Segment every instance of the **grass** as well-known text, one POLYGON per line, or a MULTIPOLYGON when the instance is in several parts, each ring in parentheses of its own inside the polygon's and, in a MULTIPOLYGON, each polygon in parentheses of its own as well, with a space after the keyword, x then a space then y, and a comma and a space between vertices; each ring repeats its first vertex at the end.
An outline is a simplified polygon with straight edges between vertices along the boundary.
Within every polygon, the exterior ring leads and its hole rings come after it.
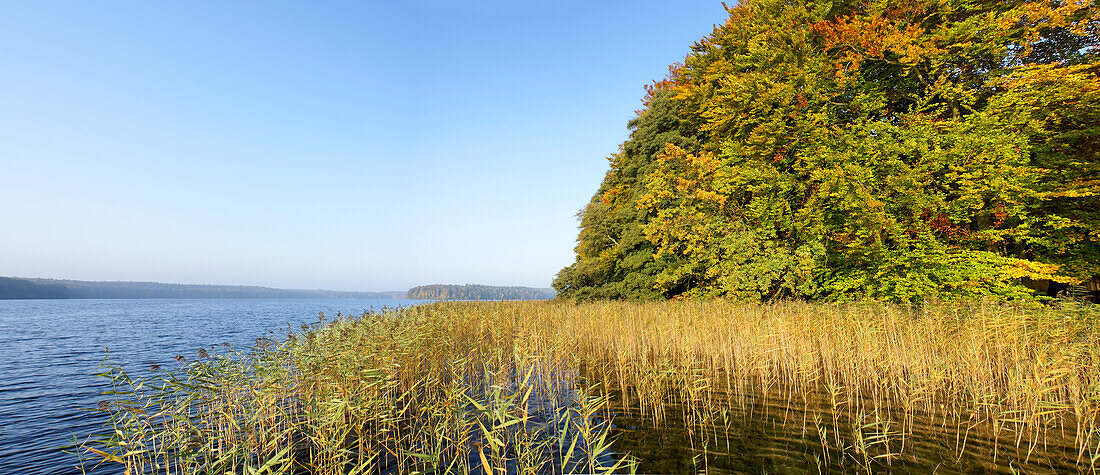
POLYGON ((162 371, 136 379, 116 365, 104 370, 117 387, 100 409, 110 414, 110 432, 83 445, 90 459, 124 464, 131 473, 235 472, 384 473, 535 473, 620 472, 657 467, 623 452, 646 452, 617 420, 636 421, 637 430, 676 435, 693 471, 723 471, 760 456, 735 447, 751 430, 788 436, 805 456, 797 466, 872 471, 890 467, 980 466, 1005 470, 1071 469, 1100 472, 1100 310, 1085 306, 1026 308, 997 305, 931 305, 916 310, 881 304, 822 305, 790 302, 767 305, 712 302, 615 303, 494 302, 435 304, 326 322, 300 329, 281 342, 261 340, 249 351, 199 359, 174 372, 162 371))

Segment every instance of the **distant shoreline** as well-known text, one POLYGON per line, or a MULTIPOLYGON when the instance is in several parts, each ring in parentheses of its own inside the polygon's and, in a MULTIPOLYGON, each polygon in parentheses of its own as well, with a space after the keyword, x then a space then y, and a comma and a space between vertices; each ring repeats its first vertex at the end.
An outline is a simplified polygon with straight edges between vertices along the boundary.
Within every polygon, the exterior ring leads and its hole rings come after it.
POLYGON ((371 292, 293 289, 281 289, 257 286, 189 284, 172 284, 152 282, 106 281, 88 281, 36 278, 0 277, 0 300, 55 299, 403 299, 408 291, 393 291, 371 292))
POLYGON ((405 299, 459 300, 464 301, 532 300, 548 300, 556 297, 556 290, 549 288, 540 288, 513 286, 492 286, 472 284, 459 285, 447 284, 433 284, 414 287, 407 292, 405 299))
POLYGON ((513 286, 506 286, 435 284, 418 286, 408 290, 374 292, 292 289, 284 289, 256 286, 192 284, 174 284, 154 282, 114 281, 87 281, 60 279, 13 277, 0 277, 0 300, 31 300, 122 299, 126 300, 141 299, 312 299, 335 300, 367 299, 495 301, 502 300, 542 300, 556 298, 555 289, 513 286))
POLYGON ((403 297, 398 298, 394 297, 374 297, 368 298, 364 297, 342 298, 314 297, 131 297, 127 298, 117 297, 78 297, 74 298, 70 297, 0 297, 0 301, 60 300, 71 301, 97 301, 120 300, 224 300, 329 300, 333 301, 352 300, 436 300, 434 299, 407 299, 403 297))

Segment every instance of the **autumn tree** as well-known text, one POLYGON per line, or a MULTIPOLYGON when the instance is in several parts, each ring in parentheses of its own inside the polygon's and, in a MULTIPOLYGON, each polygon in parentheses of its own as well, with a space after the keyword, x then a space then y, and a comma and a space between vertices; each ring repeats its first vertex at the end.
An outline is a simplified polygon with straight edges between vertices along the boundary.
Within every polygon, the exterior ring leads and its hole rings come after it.
POLYGON ((679 102, 673 100, 672 79, 648 87, 643 109, 628 123, 631 133, 618 152, 609 157, 610 167, 600 188, 580 214, 581 226, 576 249, 577 261, 559 273, 553 284, 561 297, 584 299, 655 299, 676 291, 658 288, 656 278, 673 258, 654 259, 655 246, 646 236, 641 226, 651 219, 650 213, 636 205, 639 196, 646 191, 646 177, 655 169, 657 156, 668 143, 690 147, 695 141, 692 133, 679 118, 679 102))
POLYGON ((802 298, 838 300, 867 298, 914 302, 926 298, 1029 298, 1021 278, 1078 281, 1100 273, 1100 7, 1087 1, 972 2, 945 0, 847 2, 749 0, 728 9, 729 19, 694 46, 660 100, 683 140, 647 136, 646 154, 618 154, 599 193, 583 214, 577 263, 559 274, 563 294, 619 298, 630 281, 631 296, 720 296, 749 299, 802 298), (618 241, 640 230, 646 240, 618 241))

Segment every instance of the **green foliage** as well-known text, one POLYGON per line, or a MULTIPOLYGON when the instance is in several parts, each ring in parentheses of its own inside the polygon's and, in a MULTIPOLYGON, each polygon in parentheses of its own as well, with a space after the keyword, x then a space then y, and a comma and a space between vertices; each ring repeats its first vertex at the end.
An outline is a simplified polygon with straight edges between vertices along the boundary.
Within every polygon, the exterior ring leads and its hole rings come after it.
POLYGON ((697 43, 636 121, 651 120, 675 125, 679 136, 651 134, 638 127, 616 157, 602 187, 582 215, 577 264, 563 270, 555 284, 564 296, 622 298, 690 296, 748 299, 802 298, 840 300, 870 298, 909 302, 931 298, 1030 299, 1020 278, 1082 281, 1100 273, 1100 28, 1100 7, 1090 2, 1011 1, 994 4, 946 1, 844 3, 754 0, 729 8, 729 20, 697 43), (643 259, 629 253, 651 252, 643 259), (639 228, 647 241, 636 241, 639 228))
POLYGON ((1035 189, 1040 199, 1029 204, 1036 219, 1028 223, 1032 231, 1026 235, 1029 255, 1063 265, 1063 273, 1079 280, 1100 274, 1100 79, 1100 62, 1094 57, 1092 62, 1076 66, 1036 65, 1020 68, 997 83, 1006 91, 990 101, 990 112, 1007 124, 1005 128, 1027 139, 1026 146, 1031 152, 1033 167, 1043 175, 1035 189))
POLYGON ((619 152, 609 157, 610 169, 596 194, 581 213, 581 228, 576 249, 577 261, 559 273, 553 284, 560 296, 585 300, 606 298, 639 300, 659 298, 668 292, 657 288, 657 276, 672 264, 669 259, 654 259, 655 245, 647 238, 641 226, 653 216, 646 210, 635 205, 640 196, 646 192, 645 178, 653 172, 658 157, 667 143, 688 146, 694 142, 691 131, 679 118, 679 102, 673 100, 674 93, 666 80, 649 88, 644 109, 627 125, 631 130, 630 139, 623 144, 619 152))

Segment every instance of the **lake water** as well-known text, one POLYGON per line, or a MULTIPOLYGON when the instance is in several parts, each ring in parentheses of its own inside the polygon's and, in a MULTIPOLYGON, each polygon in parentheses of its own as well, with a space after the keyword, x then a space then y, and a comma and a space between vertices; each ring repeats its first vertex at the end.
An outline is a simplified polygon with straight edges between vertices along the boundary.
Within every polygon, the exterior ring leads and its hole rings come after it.
MULTIPOLYGON (((0 300, 0 473, 45 474, 79 473, 73 456, 63 453, 61 448, 100 429, 104 415, 90 411, 109 387, 105 379, 94 376, 109 347, 112 361, 138 371, 154 364, 170 364, 178 354, 192 359, 200 348, 231 346, 241 348, 270 333, 285 335, 287 327, 316 322, 320 312, 332 316, 421 303, 413 300, 152 300, 0 300)), ((119 471, 113 467, 105 467, 92 473, 113 473, 119 471)))

